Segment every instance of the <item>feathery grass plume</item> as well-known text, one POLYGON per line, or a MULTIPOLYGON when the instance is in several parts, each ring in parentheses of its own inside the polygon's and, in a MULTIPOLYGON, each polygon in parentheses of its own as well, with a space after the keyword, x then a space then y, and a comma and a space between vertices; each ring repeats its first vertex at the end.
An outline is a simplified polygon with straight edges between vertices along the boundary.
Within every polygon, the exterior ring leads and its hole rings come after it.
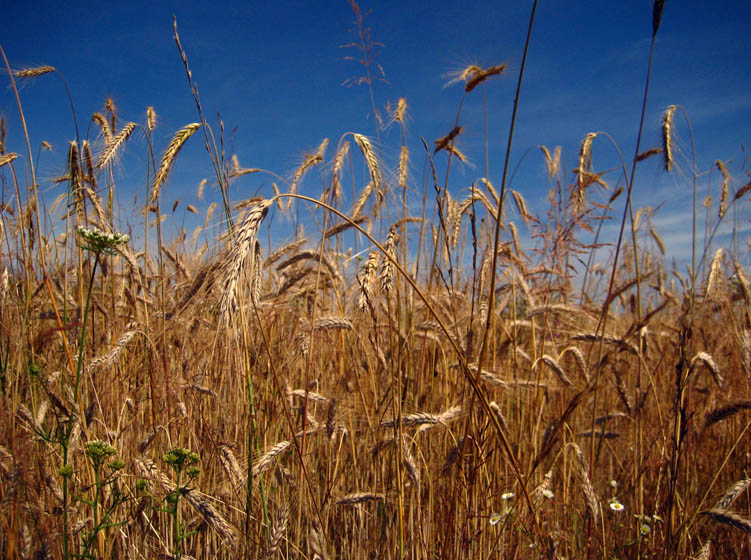
POLYGON ((751 410, 751 400, 747 400, 734 403, 714 409, 706 417, 704 427, 705 429, 736 414, 737 413, 742 411, 751 410))
POLYGON ((716 522, 731 526, 746 533, 751 533, 751 521, 744 518, 739 515, 732 512, 720 509, 711 509, 700 512, 699 515, 706 516, 716 522))
POLYGON ((153 106, 148 106, 146 111, 147 121, 147 128, 151 133, 155 129, 157 116, 155 110, 153 106))
POLYGON ((577 172, 577 185, 581 190, 585 184, 585 177, 591 166, 591 153, 592 143, 598 134, 590 131, 582 142, 579 153, 579 162, 577 172))
MULTIPOLYGON (((393 275, 394 277, 393 264, 389 258, 384 258, 380 277, 381 287, 385 294, 389 294, 393 284, 393 275)), ((391 225, 386 241, 385 248, 388 255, 395 259, 396 257, 396 248, 399 238, 395 226, 391 225)))
POLYGON ((724 216, 727 210, 728 188, 729 190, 730 175, 724 162, 718 159, 715 163, 723 178, 721 189, 721 195, 719 211, 719 219, 721 220, 724 216))
POLYGON ((0 155, 0 167, 1 167, 10 163, 15 160, 18 156, 18 154, 16 153, 11 152, 6 154, 0 155))
POLYGON ((656 147, 651 149, 650 149, 641 153, 636 156, 636 161, 639 162, 643 161, 649 158, 662 152, 662 148, 656 147))
POLYGON ((44 65, 42 66, 14 71, 13 73, 16 78, 32 78, 37 77, 49 73, 57 71, 53 66, 44 65))
POLYGON ((654 0, 653 5, 653 19, 652 23, 653 29, 653 37, 656 35, 660 26, 665 3, 665 0, 654 0))
POLYGON ((158 199, 161 187, 165 180, 177 155, 188 138, 196 132, 201 125, 200 123, 192 123, 178 131, 170 143, 162 158, 162 160, 154 180, 150 198, 150 202, 153 203, 158 199))
POLYGON ((463 129, 462 127, 457 125, 446 135, 434 141, 435 145, 434 154, 438 153, 439 151, 447 149, 448 145, 458 136, 462 133, 463 129))
POLYGON ((723 278, 722 271, 722 264, 723 248, 718 248, 711 262, 710 271, 705 290, 705 298, 709 299, 713 299, 719 295, 720 295, 720 284, 723 278))
POLYGON ((101 169, 112 160, 118 151, 131 135, 135 129, 136 125, 132 122, 129 122, 120 132, 116 134, 101 153, 97 163, 97 169, 101 169))
POLYGON ((366 136, 354 132, 353 136, 365 159, 371 179, 372 188, 376 193, 376 212, 379 207, 383 198, 380 169, 375 153, 370 142, 366 136))
POLYGON ((352 505, 376 501, 385 501, 385 495, 380 493, 368 492, 355 492, 343 496, 334 502, 338 505, 352 505))
POLYGON ((277 457, 291 447, 292 443, 289 441, 282 441, 269 448, 256 462, 252 467, 252 476, 255 478, 267 470, 274 462, 277 457))
POLYGON ((720 373, 719 368, 710 354, 702 351, 697 353, 690 361, 690 373, 692 373, 696 366, 697 362, 703 362, 712 375, 713 379, 720 389, 724 389, 724 380, 720 373))
POLYGON ((662 140, 663 144, 662 149, 664 160, 664 167, 665 171, 670 172, 673 164, 673 143, 672 132, 674 116, 677 106, 675 105, 670 105, 666 110, 663 116, 662 131, 662 140))
POLYGON ((186 210, 191 213, 193 214, 197 214, 198 212, 198 211, 193 205, 189 204, 186 206, 186 210))
POLYGON ((250 209, 246 214, 241 225, 235 230, 234 235, 235 242, 224 265, 224 278, 222 284, 223 288, 220 300, 220 312, 223 318, 229 322, 238 305, 238 298, 239 280, 244 269, 244 264, 254 245, 258 230, 270 207, 273 203, 273 198, 262 201, 250 209))
POLYGON ((725 510, 732 505, 735 501, 751 484, 751 478, 745 478, 738 481, 726 491, 724 495, 717 502, 712 509, 717 510, 725 510))
POLYGON ((344 141, 342 144, 335 157, 332 170, 332 177, 331 181, 332 185, 332 196, 334 200, 341 200, 342 196, 341 185, 341 181, 339 175, 346 157, 349 153, 350 145, 350 141, 344 141))
POLYGON ((580 485, 586 501, 587 507, 595 522, 598 520, 601 512, 600 502, 592 486, 589 476, 589 471, 588 464, 579 446, 575 443, 570 443, 571 448, 573 449, 577 459, 578 465, 577 473, 580 479, 580 485))
POLYGON ((362 313, 368 309, 368 303, 371 299, 373 294, 373 290, 375 286, 375 278, 378 262, 379 253, 375 251, 372 251, 369 256, 363 269, 360 280, 360 289, 358 303, 358 308, 362 313))
POLYGON ((112 141, 112 133, 108 122, 104 116, 100 113, 97 112, 92 115, 92 121, 99 125, 101 131, 105 141, 105 146, 109 146, 112 141))

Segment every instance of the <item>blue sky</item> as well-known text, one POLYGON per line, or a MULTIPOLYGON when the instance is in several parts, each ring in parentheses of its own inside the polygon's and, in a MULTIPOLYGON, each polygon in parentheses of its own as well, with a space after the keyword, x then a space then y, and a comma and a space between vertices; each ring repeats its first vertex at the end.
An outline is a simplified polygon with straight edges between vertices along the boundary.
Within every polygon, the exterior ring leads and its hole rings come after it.
MULTIPOLYGON (((217 110, 225 124, 228 155, 236 153, 243 166, 267 169, 289 179, 304 156, 329 137, 328 162, 342 134, 351 131, 376 137, 367 87, 342 87, 342 82, 363 72, 361 67, 343 57, 355 53, 340 46, 353 41, 353 13, 347 1, 308 2, 138 2, 14 3, 4 9, 4 26, 0 41, 13 68, 52 65, 64 75, 74 99, 81 135, 86 136, 92 112, 103 111, 105 97, 113 97, 122 121, 144 122, 146 106, 153 105, 158 115, 156 152, 162 153, 175 131, 198 118, 172 34, 174 15, 209 122, 215 126, 217 110)), ((472 164, 453 166, 448 186, 456 195, 484 174, 485 117, 487 121, 491 182, 500 184, 509 119, 532 2, 430 2, 362 1, 361 6, 374 40, 383 44, 376 57, 389 83, 375 82, 374 93, 379 110, 405 96, 409 107, 410 186, 422 193, 425 158, 420 137, 430 144, 453 127, 463 90, 461 85, 446 86, 450 73, 473 63, 484 67, 505 62, 510 70, 470 94, 464 104, 458 145, 472 164)), ((538 145, 563 146, 564 169, 574 169, 580 140, 590 131, 604 131, 612 135, 628 160, 633 156, 651 35, 652 3, 648 0, 625 2, 542 1, 538 6, 511 158, 512 170, 530 148, 511 184, 542 216, 549 187, 538 145)), ((710 171, 718 158, 728 161, 735 189, 748 181, 747 152, 751 119, 751 42, 746 27, 751 18, 751 3, 741 2, 668 1, 658 37, 643 148, 659 145, 661 114, 670 103, 684 106, 691 120, 700 171, 710 171)), ((653 223, 681 261, 686 257, 686 216, 690 214, 691 171, 689 130, 680 118, 676 127, 680 151, 678 171, 667 175, 655 157, 638 168, 635 190, 636 205, 663 206, 653 223)), ((44 76, 22 86, 21 95, 34 149, 45 139, 55 148, 41 156, 39 178, 49 201, 59 194, 49 180, 63 172, 67 142, 75 136, 65 91, 56 76, 44 76)), ((200 132, 188 141, 162 194, 167 205, 180 198, 179 215, 189 203, 203 210, 220 196, 209 188, 203 201, 195 200, 199 181, 212 175, 200 132)), ((123 221, 134 223, 145 192, 145 139, 137 136, 128 142, 115 176, 123 221)), ((14 98, 5 74, 0 75, 0 113, 7 117, 7 150, 25 154, 14 98)), ((272 195, 270 175, 254 174, 237 181, 230 196, 237 201, 259 194, 272 195)), ((396 168, 400 135, 396 126, 381 134, 380 152, 386 165, 396 168)), ((593 164, 598 172, 616 165, 615 152, 604 138, 596 139, 593 164)), ((310 172, 301 190, 314 195, 321 193, 321 173, 310 172)), ((738 226, 749 236, 749 207, 738 207, 738 226)), ((703 195, 709 179, 716 194, 720 176, 715 172, 702 178, 703 195)), ((183 216, 186 224, 200 223, 204 217, 183 216)), ((617 173, 606 178, 611 185, 619 183, 617 173)))

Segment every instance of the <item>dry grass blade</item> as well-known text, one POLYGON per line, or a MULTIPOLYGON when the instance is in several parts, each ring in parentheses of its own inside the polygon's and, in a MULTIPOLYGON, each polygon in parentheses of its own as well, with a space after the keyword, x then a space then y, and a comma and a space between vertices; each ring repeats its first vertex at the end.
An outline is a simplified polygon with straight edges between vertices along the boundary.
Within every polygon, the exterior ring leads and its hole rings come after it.
POLYGON ((168 146, 163 156, 154 180, 149 201, 153 204, 158 199, 160 190, 170 170, 175 159, 188 138, 196 132, 201 125, 200 123, 191 123, 178 131, 168 146))

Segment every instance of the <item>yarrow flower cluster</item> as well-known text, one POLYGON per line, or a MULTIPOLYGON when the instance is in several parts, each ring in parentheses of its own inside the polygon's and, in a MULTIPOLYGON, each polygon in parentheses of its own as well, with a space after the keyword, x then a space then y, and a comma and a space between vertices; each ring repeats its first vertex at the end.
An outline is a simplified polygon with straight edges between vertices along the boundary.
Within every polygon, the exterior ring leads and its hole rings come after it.
POLYGON ((114 254, 117 246, 127 243, 130 239, 129 235, 116 232, 107 233, 97 228, 86 228, 79 225, 76 230, 81 240, 81 248, 97 253, 114 254))

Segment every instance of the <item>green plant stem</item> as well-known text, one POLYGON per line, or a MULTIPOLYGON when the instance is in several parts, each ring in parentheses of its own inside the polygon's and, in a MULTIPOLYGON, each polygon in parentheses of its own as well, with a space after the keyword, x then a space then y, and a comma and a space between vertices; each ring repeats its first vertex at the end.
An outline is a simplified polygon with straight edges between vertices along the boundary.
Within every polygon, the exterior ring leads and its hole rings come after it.
MULTIPOLYGON (((85 410, 81 402, 79 392, 85 344, 85 336, 91 298, 95 276, 99 258, 99 252, 95 252, 94 263, 89 281, 87 295, 82 322, 81 332, 79 340, 79 350, 74 383, 74 399, 79 405, 81 417, 81 421, 85 424, 85 410)), ((68 483, 70 476, 63 476, 63 540, 64 558, 67 560, 70 558, 69 551, 69 524, 67 507, 69 494, 68 483)), ((67 466, 68 462, 70 435, 72 434, 74 414, 72 409, 68 419, 68 423, 60 442, 63 449, 63 466, 67 466)))

